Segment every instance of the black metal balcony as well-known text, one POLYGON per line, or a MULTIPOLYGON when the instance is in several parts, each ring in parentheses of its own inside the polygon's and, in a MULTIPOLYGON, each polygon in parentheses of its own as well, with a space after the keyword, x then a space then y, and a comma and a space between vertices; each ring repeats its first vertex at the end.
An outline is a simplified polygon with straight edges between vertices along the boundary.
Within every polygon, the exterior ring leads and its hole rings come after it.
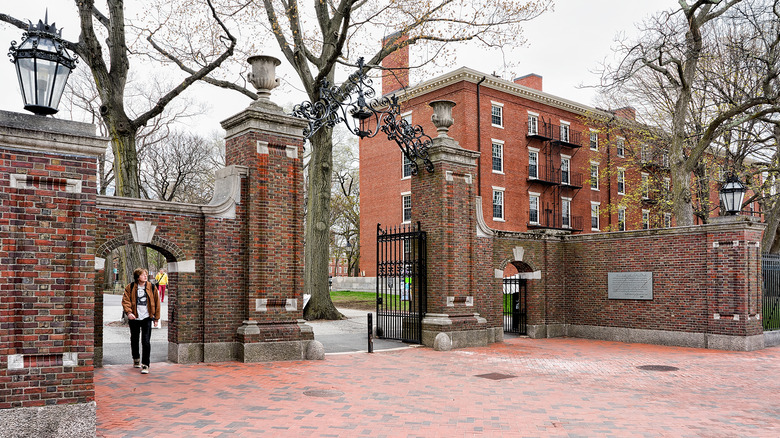
POLYGON ((527 137, 541 140, 546 141, 553 140, 553 125, 544 122, 538 121, 535 123, 531 120, 529 120, 527 133, 527 137))
POLYGON ((561 171, 561 186, 565 188, 580 189, 583 187, 582 182, 582 174, 578 172, 571 172, 561 171))
POLYGON ((557 185, 561 184, 561 175, 560 171, 552 166, 546 165, 528 165, 527 181, 548 185, 557 185))
POLYGON ((527 225, 527 229, 545 229, 566 230, 574 232, 583 230, 583 218, 580 216, 572 216, 564 217, 559 211, 548 209, 540 212, 536 221, 535 222, 533 216, 527 225))
POLYGON ((571 129, 562 131, 560 125, 549 125, 553 128, 551 129, 553 136, 552 143, 555 144, 572 148, 578 148, 582 146, 582 133, 571 130, 571 129))

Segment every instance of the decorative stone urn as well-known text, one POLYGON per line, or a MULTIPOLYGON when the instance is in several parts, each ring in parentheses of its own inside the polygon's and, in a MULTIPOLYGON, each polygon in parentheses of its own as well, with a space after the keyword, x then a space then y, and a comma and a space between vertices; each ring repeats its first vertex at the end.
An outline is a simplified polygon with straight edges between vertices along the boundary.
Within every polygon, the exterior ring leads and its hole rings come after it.
POLYGON ((453 125, 454 121, 452 114, 452 109, 456 104, 455 102, 448 100, 437 100, 429 103, 434 112, 431 119, 438 132, 438 137, 448 137, 448 131, 450 126, 453 125))
POLYGON ((270 101, 271 90, 279 85, 279 80, 276 76, 275 71, 277 66, 281 64, 280 60, 274 57, 265 55, 256 55, 248 58, 247 61, 252 67, 252 71, 247 74, 247 78, 252 85, 257 89, 258 96, 258 101, 270 101))

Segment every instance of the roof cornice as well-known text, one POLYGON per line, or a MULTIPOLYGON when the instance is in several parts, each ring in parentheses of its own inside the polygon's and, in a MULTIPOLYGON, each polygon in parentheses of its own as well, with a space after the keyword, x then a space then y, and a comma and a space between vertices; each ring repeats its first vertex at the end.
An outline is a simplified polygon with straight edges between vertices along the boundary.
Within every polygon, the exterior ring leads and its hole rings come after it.
POLYGON ((601 110, 528 87, 465 67, 457 69, 409 88, 404 92, 396 93, 400 101, 409 100, 456 83, 464 81, 476 84, 484 77, 485 79, 480 86, 489 88, 546 105, 581 115, 593 115, 607 117, 612 117, 611 113, 601 110))

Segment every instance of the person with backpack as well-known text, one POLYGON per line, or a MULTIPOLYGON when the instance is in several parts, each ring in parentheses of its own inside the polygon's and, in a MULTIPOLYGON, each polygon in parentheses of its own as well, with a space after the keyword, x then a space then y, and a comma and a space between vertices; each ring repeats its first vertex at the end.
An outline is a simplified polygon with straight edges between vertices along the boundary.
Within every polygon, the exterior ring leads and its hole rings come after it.
POLYGON ((160 319, 160 302, 157 287, 148 280, 148 270, 138 267, 133 273, 134 281, 126 287, 122 298, 122 306, 127 315, 130 328, 131 351, 135 368, 141 368, 141 374, 148 374, 150 365, 151 335, 152 324, 160 319), (139 353, 139 334, 141 343, 142 354, 139 353))

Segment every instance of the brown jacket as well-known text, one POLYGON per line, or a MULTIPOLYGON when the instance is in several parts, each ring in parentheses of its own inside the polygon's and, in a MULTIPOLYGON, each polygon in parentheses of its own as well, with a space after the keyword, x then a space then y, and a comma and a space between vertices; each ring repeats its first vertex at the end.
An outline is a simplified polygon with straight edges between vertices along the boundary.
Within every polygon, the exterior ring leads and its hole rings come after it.
MULTIPOLYGON (((150 298, 147 301, 147 307, 150 317, 155 321, 160 319, 160 302, 157 287, 147 280, 146 285, 146 292, 150 298)), ((138 315, 136 306, 137 300, 137 282, 134 282, 126 286, 122 299, 122 304, 123 310, 127 313, 131 313, 137 317, 138 315)))

